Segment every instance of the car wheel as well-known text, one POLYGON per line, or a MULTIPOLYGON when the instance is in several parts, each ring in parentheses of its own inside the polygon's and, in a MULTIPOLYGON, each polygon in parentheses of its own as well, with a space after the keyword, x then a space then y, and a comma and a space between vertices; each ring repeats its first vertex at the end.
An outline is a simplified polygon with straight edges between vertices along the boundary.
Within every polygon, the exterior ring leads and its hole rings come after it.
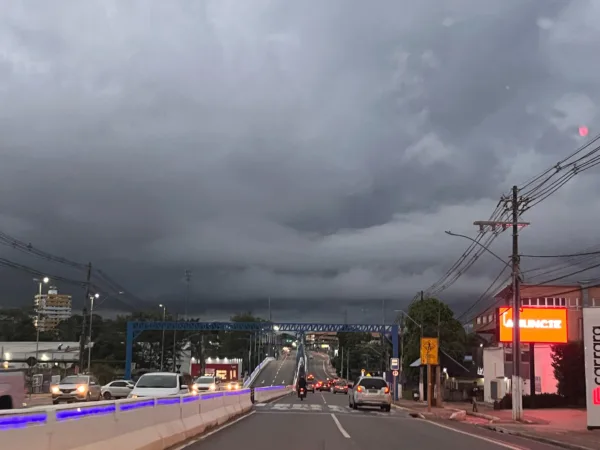
POLYGON ((109 393, 108 391, 104 393, 103 396, 105 400, 111 400, 112 397, 110 391, 109 393))
POLYGON ((91 392, 88 391, 88 392, 86 396, 86 402, 90 402, 92 398, 91 397, 91 392))
POLYGON ((52 401, 53 405, 56 405, 60 403, 60 401, 58 400, 54 400, 52 401))

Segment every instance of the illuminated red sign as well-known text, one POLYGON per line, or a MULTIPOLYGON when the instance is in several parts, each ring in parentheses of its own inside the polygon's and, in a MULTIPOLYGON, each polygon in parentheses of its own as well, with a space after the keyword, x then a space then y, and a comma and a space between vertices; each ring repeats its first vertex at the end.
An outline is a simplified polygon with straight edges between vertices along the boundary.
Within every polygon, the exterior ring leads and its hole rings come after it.
MULTIPOLYGON (((521 342, 526 343, 568 343, 567 316, 567 308, 524 308, 520 310, 520 316, 519 325, 521 342)), ((499 338, 500 342, 512 342, 513 324, 513 312, 512 308, 506 307, 501 307, 498 312, 499 332, 499 338)))

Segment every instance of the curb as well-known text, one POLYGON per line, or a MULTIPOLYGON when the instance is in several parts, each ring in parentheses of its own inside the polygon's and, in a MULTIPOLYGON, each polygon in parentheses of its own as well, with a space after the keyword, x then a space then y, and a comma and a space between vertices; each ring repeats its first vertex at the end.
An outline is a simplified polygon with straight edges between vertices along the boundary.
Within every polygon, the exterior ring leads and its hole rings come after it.
POLYGON ((572 450, 593 450, 591 448, 552 439, 529 434, 524 432, 516 431, 490 425, 479 425, 483 428, 500 433, 512 435, 548 444, 567 449, 572 450))

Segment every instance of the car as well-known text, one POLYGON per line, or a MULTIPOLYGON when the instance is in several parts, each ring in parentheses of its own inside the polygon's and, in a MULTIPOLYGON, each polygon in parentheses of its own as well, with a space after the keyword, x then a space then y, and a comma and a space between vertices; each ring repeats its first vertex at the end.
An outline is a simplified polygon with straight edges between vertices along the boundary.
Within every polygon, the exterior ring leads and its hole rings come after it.
POLYGON ((310 392, 315 393, 315 383, 313 382, 307 382, 307 387, 306 385, 307 392, 310 392))
POLYGON ((25 406, 25 398, 26 382, 24 373, 20 371, 2 371, 0 374, 0 410, 4 410, 19 409, 25 406))
POLYGON ((56 385, 51 386, 52 401, 54 405, 64 402, 68 403, 89 401, 96 400, 101 400, 102 396, 101 388, 95 377, 88 375, 71 375, 64 378, 56 385))
POLYGON ((339 393, 348 394, 348 384, 344 381, 339 381, 334 384, 333 388, 333 392, 334 394, 339 393))
POLYGON ((220 390, 220 386, 221 382, 220 378, 210 375, 207 375, 199 377, 194 381, 193 390, 198 392, 215 391, 220 390))
POLYGON ((239 390, 241 388, 241 384, 239 381, 235 380, 230 380, 226 385, 225 389, 231 391, 239 390))
POLYGON ((132 382, 127 380, 116 380, 104 385, 101 389, 102 397, 106 400, 116 399, 123 398, 127 398, 136 384, 132 382))
POLYGON ((166 396, 184 395, 193 392, 191 389, 191 376, 187 374, 182 374, 166 372, 155 372, 142 375, 138 380, 134 388, 127 398, 161 397, 166 396))
POLYGON ((325 381, 326 382, 322 382, 320 381, 318 385, 318 390, 321 392, 326 391, 330 391, 331 389, 329 382, 325 381))
POLYGON ((383 410, 388 412, 391 410, 392 398, 389 387, 385 379, 381 377, 360 377, 351 387, 351 392, 349 392, 349 406, 355 410, 361 407, 379 407, 383 410))

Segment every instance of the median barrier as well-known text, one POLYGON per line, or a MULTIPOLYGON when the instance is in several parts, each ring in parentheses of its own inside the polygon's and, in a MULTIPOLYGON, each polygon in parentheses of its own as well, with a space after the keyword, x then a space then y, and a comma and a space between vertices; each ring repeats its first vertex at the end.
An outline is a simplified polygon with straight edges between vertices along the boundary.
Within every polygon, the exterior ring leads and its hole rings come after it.
MULTIPOLYGON (((135 450, 163 450, 183 442, 250 410, 252 406, 248 389, 229 392, 214 392, 196 395, 133 399, 29 408, 20 410, 0 411, 0 439, 3 448, 33 448, 37 450, 99 450, 107 448, 135 450)), ((276 396, 276 390, 263 393, 265 398, 276 396)))
POLYGON ((270 401, 278 398, 290 393, 290 389, 286 386, 269 386, 267 387, 263 387, 255 388, 255 393, 254 395, 255 399, 255 403, 262 403, 270 401))

